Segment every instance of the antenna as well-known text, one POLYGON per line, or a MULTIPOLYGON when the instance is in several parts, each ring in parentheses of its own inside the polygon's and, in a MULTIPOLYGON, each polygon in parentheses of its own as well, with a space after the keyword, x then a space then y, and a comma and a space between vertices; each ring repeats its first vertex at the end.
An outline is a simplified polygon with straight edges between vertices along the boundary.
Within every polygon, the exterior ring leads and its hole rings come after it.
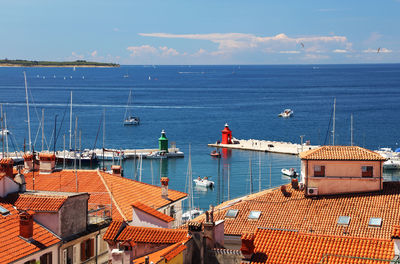
POLYGON ((333 122, 332 137, 332 144, 334 147, 335 143, 335 120, 336 104, 336 98, 334 98, 334 102, 333 115, 333 122))
POLYGON ((350 128, 351 134, 351 146, 353 146, 353 114, 351 114, 351 130, 350 128))

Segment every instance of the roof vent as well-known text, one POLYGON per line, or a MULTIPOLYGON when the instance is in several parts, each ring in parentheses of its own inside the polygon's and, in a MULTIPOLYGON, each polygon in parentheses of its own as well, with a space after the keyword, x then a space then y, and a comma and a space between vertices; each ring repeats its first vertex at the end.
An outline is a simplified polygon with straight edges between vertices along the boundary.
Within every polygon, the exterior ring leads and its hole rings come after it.
POLYGON ((382 223, 382 218, 377 218, 371 217, 368 224, 370 228, 371 227, 381 227, 382 223))
POLYGON ((250 220, 258 220, 261 214, 261 211, 251 211, 248 218, 250 220))
POLYGON ((339 216, 337 223, 338 225, 347 226, 348 226, 351 218, 349 217, 351 216, 339 216))
POLYGON ((226 218, 236 218, 237 215, 239 210, 237 209, 229 209, 226 214, 225 217, 226 218))

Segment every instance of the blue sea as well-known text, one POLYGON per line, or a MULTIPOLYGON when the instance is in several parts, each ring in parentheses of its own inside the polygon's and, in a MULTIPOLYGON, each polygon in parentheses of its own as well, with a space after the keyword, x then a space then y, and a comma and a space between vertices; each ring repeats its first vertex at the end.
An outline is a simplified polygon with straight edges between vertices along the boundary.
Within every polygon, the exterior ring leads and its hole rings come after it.
MULTIPOLYGON (((221 139, 221 131, 227 122, 237 139, 262 139, 300 143, 300 136, 314 144, 332 144, 331 121, 334 97, 336 100, 336 145, 350 145, 350 118, 353 114, 354 144, 374 150, 383 147, 397 148, 399 143, 400 64, 359 65, 309 65, 277 66, 122 66, 118 68, 65 68, 0 68, 0 101, 7 116, 7 125, 12 134, 9 148, 22 150, 24 142, 28 138, 25 93, 23 71, 26 71, 29 94, 32 141, 36 141, 34 149, 41 150, 41 133, 38 129, 43 108, 45 112, 45 135, 49 150, 53 149, 52 135, 56 116, 58 129, 57 149, 62 150, 64 133, 68 144, 70 90, 73 92, 73 115, 78 117, 78 131, 82 131, 82 148, 102 148, 102 116, 104 110, 106 117, 105 144, 107 148, 126 149, 157 148, 161 129, 165 130, 170 142, 174 142, 186 154, 184 159, 154 160, 142 160, 142 182, 159 184, 160 175, 170 177, 170 188, 187 192, 185 187, 189 144, 191 148, 193 177, 209 176, 217 183, 213 190, 194 189, 195 205, 201 208, 253 192, 287 183, 291 180, 281 175, 280 169, 292 167, 299 169, 301 161, 295 156, 233 150, 219 160, 208 155, 213 150, 206 145, 221 139), (122 125, 130 89, 133 94, 132 112, 141 118, 141 125, 129 127, 122 125), (278 114, 285 108, 294 109, 294 117, 286 119, 278 118, 278 114)), ((123 162, 125 177, 134 178, 139 174, 133 161, 123 162)), ((397 180, 399 176, 397 172, 389 172, 385 174, 386 180, 397 180)))

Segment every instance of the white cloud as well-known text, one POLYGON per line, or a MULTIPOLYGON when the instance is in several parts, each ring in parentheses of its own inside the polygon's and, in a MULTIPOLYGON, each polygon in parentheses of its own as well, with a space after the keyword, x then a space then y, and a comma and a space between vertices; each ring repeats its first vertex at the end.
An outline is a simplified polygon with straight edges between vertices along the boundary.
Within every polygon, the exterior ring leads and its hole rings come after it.
POLYGON ((159 47, 160 52, 161 50, 161 55, 164 56, 175 56, 179 55, 179 51, 178 53, 175 49, 166 47, 166 46, 162 47, 159 47))
POLYGON ((366 49, 368 50, 363 50, 364 53, 385 53, 391 53, 393 51, 386 48, 371 49, 371 48, 366 49), (379 52, 378 51, 378 49, 379 49, 379 52))
POLYGON ((327 52, 333 49, 348 48, 352 45, 345 36, 310 36, 294 38, 281 33, 274 36, 258 36, 253 34, 235 33, 221 33, 199 34, 180 34, 158 33, 139 33, 140 36, 161 38, 178 39, 206 40, 218 44, 218 50, 215 54, 223 54, 252 49, 261 49, 262 51, 279 53, 281 51, 294 50, 302 48, 303 45, 306 52, 327 52))
POLYGON ((340 49, 336 49, 331 52, 336 53, 346 53, 349 51, 341 49, 340 49))
POLYGON ((114 33, 115 32, 119 32, 121 30, 118 28, 113 28, 114 33))
POLYGON ((278 53, 287 54, 297 54, 301 52, 299 51, 281 51, 278 53))
POLYGON ((78 54, 75 52, 70 53, 72 54, 72 59, 74 59, 77 60, 75 59, 82 60, 84 57, 84 55, 80 54, 78 54))
POLYGON ((133 46, 127 47, 127 50, 131 52, 130 56, 135 57, 135 56, 139 56, 145 54, 153 54, 157 53, 157 49, 149 45, 144 45, 140 46, 133 46))
POLYGON ((97 55, 97 50, 96 50, 92 52, 91 55, 92 57, 96 57, 97 55))

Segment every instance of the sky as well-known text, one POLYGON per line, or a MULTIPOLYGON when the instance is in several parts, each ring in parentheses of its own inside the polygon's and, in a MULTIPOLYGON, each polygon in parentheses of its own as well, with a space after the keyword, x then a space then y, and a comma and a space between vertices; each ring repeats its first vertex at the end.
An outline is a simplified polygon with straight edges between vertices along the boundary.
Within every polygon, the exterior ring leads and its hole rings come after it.
POLYGON ((313 1, 283 0, 178 0, 68 0, 0 0, 0 58, 61 61, 82 60, 118 63, 124 65, 148 65, 249 64, 329 64, 364 63, 400 63, 400 0, 366 0, 362 1, 346 0, 317 0, 313 1))

